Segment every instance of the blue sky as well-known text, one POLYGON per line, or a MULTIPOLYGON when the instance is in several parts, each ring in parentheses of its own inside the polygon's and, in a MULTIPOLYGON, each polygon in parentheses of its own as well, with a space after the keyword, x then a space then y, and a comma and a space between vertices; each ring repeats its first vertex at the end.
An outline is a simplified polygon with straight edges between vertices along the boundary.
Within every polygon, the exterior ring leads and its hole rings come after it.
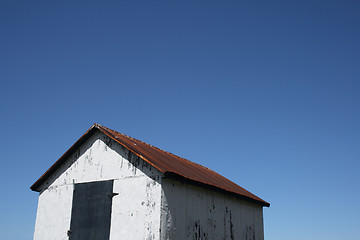
POLYGON ((360 210, 356 203, 360 200, 360 126, 360 27, 360 3, 356 1, 26 1, 1 0, 0 5, 0 121, 2 128, 0 142, 2 156, 0 180, 2 184, 0 230, 4 239, 24 240, 32 238, 35 221, 38 194, 29 190, 30 186, 95 122, 142 140, 213 169, 271 203, 271 208, 264 208, 265 240, 318 240, 359 239, 360 210))

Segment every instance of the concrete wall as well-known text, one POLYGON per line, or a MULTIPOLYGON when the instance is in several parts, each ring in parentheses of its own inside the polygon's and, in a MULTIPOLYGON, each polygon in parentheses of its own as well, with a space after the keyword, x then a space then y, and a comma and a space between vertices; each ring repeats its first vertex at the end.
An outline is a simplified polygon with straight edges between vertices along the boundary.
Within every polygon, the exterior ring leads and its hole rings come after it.
POLYGON ((263 227, 263 220, 262 207, 252 203, 217 192, 174 180, 164 178, 162 181, 163 193, 162 197, 161 232, 161 240, 229 240, 264 240, 263 227))
POLYGON ((68 239, 67 232, 70 228, 71 213, 73 192, 73 184, 103 180, 114 180, 114 192, 119 193, 119 195, 113 197, 112 214, 110 234, 110 240, 131 239, 144 239, 151 240, 160 238, 161 190, 161 173, 151 166, 131 153, 120 145, 98 131, 88 139, 67 161, 56 173, 54 173, 48 181, 41 186, 41 191, 39 197, 35 229, 34 236, 34 240, 59 240, 68 239))

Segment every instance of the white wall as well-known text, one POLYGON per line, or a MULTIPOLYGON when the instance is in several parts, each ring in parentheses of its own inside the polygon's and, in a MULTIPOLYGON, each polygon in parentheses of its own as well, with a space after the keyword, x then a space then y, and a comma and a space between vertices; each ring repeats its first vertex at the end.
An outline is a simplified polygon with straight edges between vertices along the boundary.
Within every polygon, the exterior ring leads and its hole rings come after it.
POLYGON ((165 178, 161 181, 163 186, 161 225, 162 225, 161 240, 226 240, 264 240, 262 206, 217 192, 170 179, 165 178))
POLYGON ((146 239, 151 240, 160 238, 161 176, 160 172, 103 134, 97 131, 62 165, 41 187, 39 198, 34 236, 34 240, 59 240, 68 239, 67 232, 70 228, 71 213, 73 190, 73 184, 87 182, 103 180, 114 180, 114 192, 119 193, 119 195, 113 197, 112 214, 110 236, 110 240, 131 239, 146 239))

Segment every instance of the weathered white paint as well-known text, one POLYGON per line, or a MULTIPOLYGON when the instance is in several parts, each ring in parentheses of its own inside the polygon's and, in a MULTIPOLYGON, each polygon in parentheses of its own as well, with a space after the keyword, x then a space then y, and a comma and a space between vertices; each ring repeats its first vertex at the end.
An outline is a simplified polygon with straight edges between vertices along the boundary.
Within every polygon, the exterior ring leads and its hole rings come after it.
POLYGON ((263 229, 263 220, 262 207, 258 205, 231 196, 178 181, 164 178, 162 182, 163 193, 162 198, 162 215, 161 240, 235 240, 264 240, 263 229))
POLYGON ((73 183, 79 183, 106 180, 114 180, 113 191, 120 194, 113 197, 112 214, 110 234, 110 240, 131 239, 160 239, 160 233, 161 183, 161 174, 159 171, 129 152, 129 151, 100 132, 97 132, 88 139, 66 162, 41 187, 39 198, 34 236, 34 240, 59 240, 68 239, 67 232, 70 228, 73 188, 73 183))
POLYGON ((87 182, 109 180, 114 180, 113 191, 120 194, 113 198, 110 240, 128 239, 133 240, 204 240, 263 240, 263 218, 261 206, 228 195, 175 180, 163 178, 163 174, 149 164, 137 157, 119 144, 98 131, 91 136, 41 187, 39 198, 34 238, 36 240, 61 240, 68 239, 67 232, 70 228, 71 213, 73 192, 73 184, 87 182))

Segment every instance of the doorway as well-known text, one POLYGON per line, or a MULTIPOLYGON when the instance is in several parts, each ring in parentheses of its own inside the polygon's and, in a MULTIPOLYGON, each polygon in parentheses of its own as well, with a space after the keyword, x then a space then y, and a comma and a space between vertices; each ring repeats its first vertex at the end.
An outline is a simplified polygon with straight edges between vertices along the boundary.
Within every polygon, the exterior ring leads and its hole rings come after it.
POLYGON ((111 214, 113 191, 113 179, 108 181, 102 181, 83 183, 75 184, 74 188, 71 218, 70 229, 68 233, 70 240, 109 240, 111 219, 111 214))

